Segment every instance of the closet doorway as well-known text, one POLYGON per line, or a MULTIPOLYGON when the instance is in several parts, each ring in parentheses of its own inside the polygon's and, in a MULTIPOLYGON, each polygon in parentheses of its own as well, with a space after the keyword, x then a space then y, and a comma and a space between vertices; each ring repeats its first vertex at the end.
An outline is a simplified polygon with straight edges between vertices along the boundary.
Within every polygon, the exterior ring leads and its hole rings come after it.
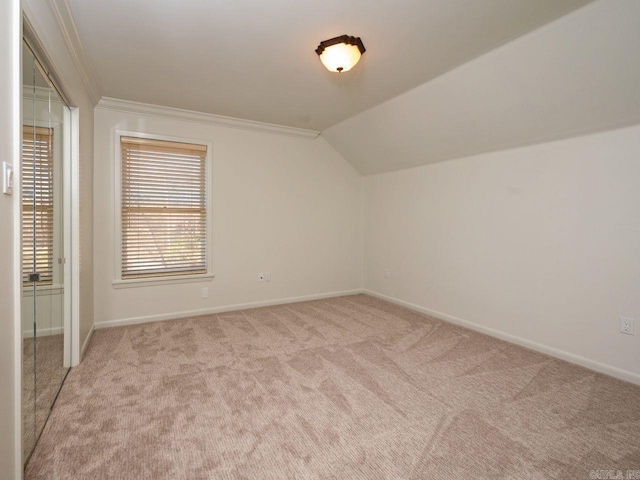
POLYGON ((65 168, 70 165, 71 145, 71 111, 49 79, 30 47, 23 42, 22 144, 20 187, 22 230, 21 242, 22 256, 22 303, 23 375, 22 379, 23 461, 26 464, 44 427, 71 364, 71 299, 69 259, 70 253, 69 175, 65 168))

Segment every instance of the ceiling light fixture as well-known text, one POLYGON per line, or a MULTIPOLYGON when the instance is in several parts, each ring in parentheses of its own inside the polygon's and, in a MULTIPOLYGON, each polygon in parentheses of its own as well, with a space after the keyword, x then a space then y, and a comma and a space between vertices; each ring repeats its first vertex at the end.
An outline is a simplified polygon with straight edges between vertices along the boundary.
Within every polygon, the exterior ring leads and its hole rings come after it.
POLYGON ((346 35, 342 35, 328 40, 322 41, 316 51, 325 67, 330 71, 339 73, 348 71, 357 64, 361 56, 366 50, 360 38, 346 35))

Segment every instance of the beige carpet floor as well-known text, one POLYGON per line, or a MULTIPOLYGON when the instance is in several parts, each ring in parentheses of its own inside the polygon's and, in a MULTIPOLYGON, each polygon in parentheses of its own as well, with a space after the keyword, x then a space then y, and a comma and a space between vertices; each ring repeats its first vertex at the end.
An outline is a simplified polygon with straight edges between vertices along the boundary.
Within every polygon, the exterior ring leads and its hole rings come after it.
POLYGON ((345 297, 96 331, 84 362, 70 372, 26 472, 26 479, 599 479, 597 470, 640 470, 640 387, 632 385, 432 318, 364 295, 345 297))

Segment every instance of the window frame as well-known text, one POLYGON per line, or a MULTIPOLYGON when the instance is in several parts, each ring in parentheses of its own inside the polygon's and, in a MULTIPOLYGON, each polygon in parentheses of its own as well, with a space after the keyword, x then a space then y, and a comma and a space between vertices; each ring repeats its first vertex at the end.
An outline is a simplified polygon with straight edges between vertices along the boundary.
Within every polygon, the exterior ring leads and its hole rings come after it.
POLYGON ((114 259, 115 257, 113 287, 117 289, 121 288, 138 287, 167 284, 202 282, 211 281, 215 276, 213 269, 213 255, 212 206, 213 208, 212 193, 213 164, 212 159, 212 142, 205 140, 149 133, 136 131, 116 130, 114 137, 114 203, 114 259), (205 167, 206 171, 205 186, 206 226, 205 253, 205 263, 208 273, 194 274, 186 274, 124 279, 122 277, 122 158, 121 137, 132 137, 144 139, 183 143, 206 146, 205 167))

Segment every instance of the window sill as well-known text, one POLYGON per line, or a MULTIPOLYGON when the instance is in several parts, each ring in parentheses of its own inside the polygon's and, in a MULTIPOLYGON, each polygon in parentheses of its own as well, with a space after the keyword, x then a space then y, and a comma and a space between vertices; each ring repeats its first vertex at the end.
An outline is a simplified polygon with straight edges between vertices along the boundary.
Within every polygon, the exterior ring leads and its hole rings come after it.
MULTIPOLYGON (((60 284, 54 284, 52 285, 45 285, 36 287, 36 296, 52 295, 56 295, 64 293, 64 286, 60 284)), ((33 297, 33 286, 23 286, 23 297, 33 297)))
POLYGON ((189 275, 173 276, 150 278, 143 278, 123 280, 121 279, 114 280, 112 283, 115 289, 130 288, 150 286, 155 286, 167 284, 194 283, 197 282, 207 282, 212 281, 215 276, 214 274, 200 274, 196 275, 189 275))

